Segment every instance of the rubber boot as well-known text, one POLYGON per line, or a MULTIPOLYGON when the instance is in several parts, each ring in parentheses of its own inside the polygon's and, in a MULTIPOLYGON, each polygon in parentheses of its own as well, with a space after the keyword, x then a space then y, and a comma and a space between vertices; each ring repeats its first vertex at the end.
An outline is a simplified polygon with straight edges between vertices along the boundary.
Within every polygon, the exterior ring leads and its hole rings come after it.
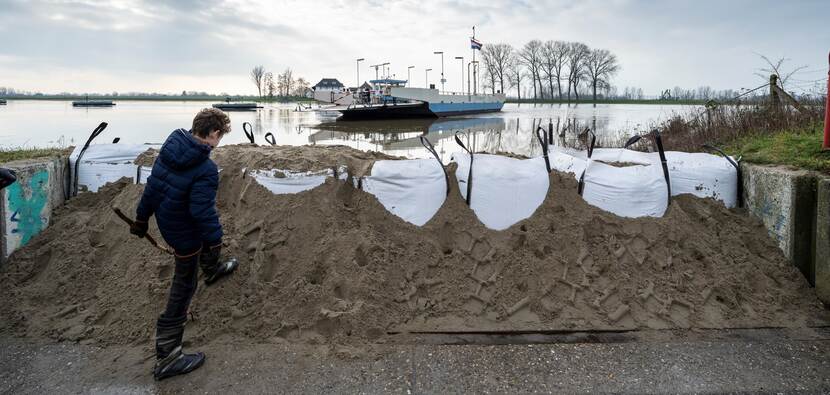
POLYGON ((205 276, 205 284, 209 286, 221 278, 230 274, 238 267, 238 262, 236 258, 232 258, 220 263, 221 245, 203 249, 199 259, 200 265, 205 276))
POLYGON ((153 373, 155 380, 159 381, 174 376, 188 373, 200 367, 205 362, 205 354, 200 352, 192 354, 185 354, 182 349, 182 340, 186 316, 175 319, 167 319, 163 317, 159 318, 157 325, 156 340, 156 349, 157 359, 153 373))

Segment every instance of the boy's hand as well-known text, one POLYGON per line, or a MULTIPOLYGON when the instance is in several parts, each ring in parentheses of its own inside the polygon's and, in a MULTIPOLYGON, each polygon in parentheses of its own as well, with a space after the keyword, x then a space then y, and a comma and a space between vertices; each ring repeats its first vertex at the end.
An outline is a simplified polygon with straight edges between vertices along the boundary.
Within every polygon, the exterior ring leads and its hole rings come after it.
POLYGON ((130 233, 131 233, 141 238, 145 237, 148 231, 148 222, 134 221, 130 226, 130 233))

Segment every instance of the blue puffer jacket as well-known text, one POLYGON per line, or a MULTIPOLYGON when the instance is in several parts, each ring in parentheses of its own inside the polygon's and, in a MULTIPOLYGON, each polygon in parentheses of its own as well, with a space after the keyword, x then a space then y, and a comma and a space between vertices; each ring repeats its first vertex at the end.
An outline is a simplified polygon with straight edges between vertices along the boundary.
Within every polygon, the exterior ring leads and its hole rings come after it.
POLYGON ((178 129, 169 136, 162 147, 146 184, 145 189, 136 211, 136 220, 146 222, 154 213, 160 231, 164 239, 175 251, 177 255, 183 256, 195 253, 204 245, 213 246, 221 243, 223 233, 215 206, 218 183, 218 168, 210 158, 211 147, 198 141, 186 130, 178 129))

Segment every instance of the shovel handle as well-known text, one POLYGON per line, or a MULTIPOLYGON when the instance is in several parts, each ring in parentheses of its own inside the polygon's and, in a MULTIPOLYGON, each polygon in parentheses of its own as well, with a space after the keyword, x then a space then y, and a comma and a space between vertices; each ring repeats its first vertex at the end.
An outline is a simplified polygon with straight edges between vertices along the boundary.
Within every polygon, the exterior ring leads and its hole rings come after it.
MULTIPOLYGON (((170 249, 165 246, 160 245, 148 232, 145 237, 153 246, 166 253, 173 255, 173 253, 170 249)), ((134 221, 123 213, 119 208, 113 207, 112 208, 116 215, 129 225, 132 226, 134 223, 134 221)))

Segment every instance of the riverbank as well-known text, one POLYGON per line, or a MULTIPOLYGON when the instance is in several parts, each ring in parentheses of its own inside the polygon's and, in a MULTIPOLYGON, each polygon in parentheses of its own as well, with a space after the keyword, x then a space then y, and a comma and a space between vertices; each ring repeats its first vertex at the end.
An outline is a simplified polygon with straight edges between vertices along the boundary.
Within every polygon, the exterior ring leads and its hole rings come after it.
POLYGON ((826 173, 830 173, 830 152, 821 150, 823 139, 822 125, 814 125, 814 126, 788 130, 766 135, 748 136, 737 140, 727 146, 727 152, 734 156, 740 156, 745 161, 751 163, 793 166, 800 169, 820 171, 826 173))
POLYGON ((59 157, 62 155, 68 155, 71 150, 67 148, 0 148, 0 164, 12 161, 19 160, 46 158, 54 158, 59 157))

